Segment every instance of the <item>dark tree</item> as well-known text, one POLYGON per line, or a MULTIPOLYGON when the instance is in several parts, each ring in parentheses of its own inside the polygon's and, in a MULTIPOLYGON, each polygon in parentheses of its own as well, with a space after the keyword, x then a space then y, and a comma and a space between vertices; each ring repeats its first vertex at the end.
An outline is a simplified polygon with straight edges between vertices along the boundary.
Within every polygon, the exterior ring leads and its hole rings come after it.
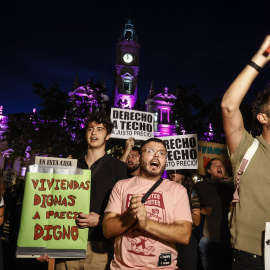
POLYGON ((34 89, 34 93, 35 93, 41 97, 43 103, 37 104, 42 107, 41 108, 39 112, 39 117, 44 120, 52 120, 61 119, 65 116, 66 112, 70 109, 69 96, 66 92, 64 92, 59 88, 58 84, 55 84, 47 89, 42 83, 36 84, 38 83, 33 83, 34 89))
POLYGON ((176 123, 176 127, 175 132, 178 134, 183 134, 183 131, 188 134, 201 132, 199 131, 202 130, 202 125, 200 115, 200 111, 203 105, 203 102, 201 98, 198 90, 193 86, 186 86, 184 87, 178 84, 177 86, 176 93, 177 100, 176 101, 172 108, 173 112, 172 117, 173 122, 176 123))
POLYGON ((202 106, 200 114, 201 120, 202 118, 203 128, 199 135, 199 139, 203 141, 209 141, 219 143, 225 143, 225 137, 223 127, 221 108, 221 102, 222 98, 220 95, 216 95, 212 100, 202 106), (210 134, 209 126, 210 124, 212 128, 212 134, 210 134))
POLYGON ((71 153, 75 158, 84 154, 87 146, 85 140, 84 124, 88 114, 93 111, 100 110, 106 107, 107 102, 106 89, 101 83, 94 84, 93 80, 89 80, 85 85, 80 87, 74 91, 74 94, 69 101, 69 95, 58 88, 57 84, 47 89, 41 84, 34 84, 34 92, 40 96, 42 100, 40 111, 35 113, 27 113, 13 114, 9 115, 8 130, 4 135, 8 143, 8 146, 14 150, 13 154, 13 158, 19 158, 26 161, 29 155, 44 155, 57 157, 58 156, 65 157, 71 153))

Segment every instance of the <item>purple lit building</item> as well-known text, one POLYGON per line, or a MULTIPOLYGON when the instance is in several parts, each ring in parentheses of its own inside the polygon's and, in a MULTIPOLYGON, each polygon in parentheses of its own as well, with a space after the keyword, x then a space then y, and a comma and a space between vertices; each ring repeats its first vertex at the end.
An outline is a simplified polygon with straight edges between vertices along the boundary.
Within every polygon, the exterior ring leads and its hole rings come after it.
MULTIPOLYGON (((119 107, 125 109, 134 109, 138 98, 138 89, 137 85, 138 81, 139 65, 139 52, 140 46, 138 42, 138 38, 135 32, 134 25, 130 19, 125 24, 124 29, 116 46, 115 84, 113 99, 114 107, 119 107)), ((151 112, 155 114, 155 137, 157 137, 174 135, 175 124, 171 122, 172 108, 177 97, 169 93, 169 90, 166 86, 161 93, 156 93, 152 82, 145 104, 145 109, 147 112, 151 112)), ((78 81, 78 77, 76 74, 76 77, 73 88, 74 91, 70 92, 69 95, 71 99, 75 99, 75 96, 79 96, 93 104, 95 101, 92 94, 93 90, 81 85, 78 81)), ((104 95, 104 100, 108 100, 108 97, 104 95)), ((104 87, 106 87, 104 80, 103 82, 104 87)))
MULTIPOLYGON (((116 46, 115 84, 114 93, 112 97, 114 107, 119 107, 125 109, 136 109, 136 105, 138 97, 138 76, 140 68, 139 67, 139 54, 140 46, 138 42, 138 38, 135 32, 134 25, 130 19, 125 24, 124 29, 116 46)), ((172 108, 177 97, 169 93, 169 89, 166 86, 160 93, 153 88, 153 82, 151 85, 145 104, 145 111, 154 113, 154 133, 156 137, 175 135, 174 133, 175 125, 171 122, 172 108)), ((70 100, 76 102, 77 107, 83 102, 89 104, 89 109, 91 112, 91 106, 96 106, 97 88, 90 86, 92 81, 83 84, 79 83, 78 75, 76 75, 71 92, 69 92, 70 100)), ((0 141, 0 170, 7 159, 9 154, 12 149, 7 149, 7 144, 0 141)), ((3 132, 7 129, 8 117, 3 115, 3 105, 0 108, 0 137, 2 138, 3 132)), ((109 97, 100 90, 99 96, 99 100, 105 103, 108 101, 109 97)), ((101 89, 106 91, 106 85, 104 79, 100 84, 101 89)), ((19 170, 16 165, 14 169, 19 170)))
POLYGON ((175 135, 174 133, 175 127, 174 122, 173 124, 171 120, 172 110, 172 106, 174 105, 176 98, 175 96, 169 93, 169 89, 166 87, 164 88, 162 93, 159 93, 155 95, 155 91, 152 83, 151 86, 147 99, 148 98, 145 103, 146 111, 154 113, 154 133, 155 137, 170 136, 175 135))
POLYGON ((137 79, 139 71, 139 52, 140 46, 135 32, 134 25, 129 19, 125 24, 125 26, 118 43, 116 45, 116 54, 115 77, 114 106, 129 109, 133 108, 137 100, 137 79))

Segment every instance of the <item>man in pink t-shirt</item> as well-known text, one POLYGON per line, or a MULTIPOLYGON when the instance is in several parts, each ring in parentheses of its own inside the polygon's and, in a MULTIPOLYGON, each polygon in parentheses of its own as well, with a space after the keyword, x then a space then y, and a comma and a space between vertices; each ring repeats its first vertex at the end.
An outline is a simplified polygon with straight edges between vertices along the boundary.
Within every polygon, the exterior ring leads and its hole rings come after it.
POLYGON ((114 254, 114 258, 111 264, 111 269, 177 269, 177 251, 174 243, 188 244, 190 238, 192 227, 192 221, 187 193, 184 187, 165 178, 161 183, 150 195, 144 203, 141 202, 143 197, 148 191, 160 178, 165 169, 166 163, 166 148, 162 140, 155 138, 151 138, 142 144, 140 150, 140 174, 130 179, 121 180, 117 182, 112 191, 105 213, 103 224, 103 231, 106 238, 115 237, 114 254))

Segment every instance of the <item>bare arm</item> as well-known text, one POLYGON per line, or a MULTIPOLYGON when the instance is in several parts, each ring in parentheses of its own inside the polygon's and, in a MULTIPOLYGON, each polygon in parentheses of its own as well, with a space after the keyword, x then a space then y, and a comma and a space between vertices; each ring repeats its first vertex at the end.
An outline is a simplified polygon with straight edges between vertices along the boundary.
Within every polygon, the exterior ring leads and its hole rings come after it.
POLYGON ((4 207, 1 207, 0 210, 0 227, 4 222, 4 207))
POLYGON ((161 223, 150 219, 147 219, 146 225, 143 229, 146 231, 159 238, 166 241, 171 242, 183 244, 188 244, 191 235, 192 229, 192 223, 187 221, 177 221, 172 224, 161 223))
POLYGON ((134 146, 135 144, 135 138, 131 137, 127 139, 126 142, 125 150, 123 154, 120 159, 122 161, 126 163, 127 158, 130 152, 134 146))
POLYGON ((212 214, 213 208, 211 207, 202 207, 200 211, 201 214, 209 216, 212 214))
MULTIPOLYGON (((247 65, 234 81, 225 93, 223 97, 221 105, 222 111, 224 129, 227 142, 229 148, 230 154, 234 153, 240 142, 243 133, 244 127, 242 115, 239 108, 242 101, 249 89, 252 83, 259 73, 251 66, 247 65)), ((264 67, 269 60, 270 56, 264 53, 268 47, 270 43, 270 36, 267 36, 261 46, 257 53, 253 56, 252 61, 261 67, 264 67)))
POLYGON ((136 220, 129 210, 126 211, 126 212, 121 215, 112 212, 108 213, 105 213, 103 221, 103 231, 105 238, 109 238, 120 235, 123 233, 133 225, 136 220))
POLYGON ((191 210, 193 224, 196 226, 199 226, 201 218, 200 213, 200 208, 194 208, 193 210, 192 208, 192 212, 191 210))
POLYGON ((192 229, 192 223, 188 221, 176 221, 172 224, 162 223, 147 218, 147 214, 146 210, 144 206, 141 202, 141 196, 136 197, 138 198, 134 197, 132 198, 137 199, 137 203, 136 208, 137 214, 136 214, 139 226, 144 230, 157 237, 163 240, 171 242, 184 244, 188 244, 191 235, 192 229))

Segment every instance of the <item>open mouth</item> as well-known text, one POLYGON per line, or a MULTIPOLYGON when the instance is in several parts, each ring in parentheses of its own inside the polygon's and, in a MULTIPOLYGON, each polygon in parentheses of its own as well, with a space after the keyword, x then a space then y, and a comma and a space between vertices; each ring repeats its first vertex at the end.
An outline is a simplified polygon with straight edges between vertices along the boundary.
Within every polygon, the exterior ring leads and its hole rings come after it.
POLYGON ((154 160, 150 162, 150 166, 153 168, 158 168, 159 166, 159 162, 156 160, 154 160))
POLYGON ((222 170, 217 170, 217 173, 222 174, 222 170))
POLYGON ((128 165, 134 165, 133 162, 128 162, 128 165))
POLYGON ((95 137, 90 137, 90 140, 92 141, 96 141, 99 140, 95 137))

